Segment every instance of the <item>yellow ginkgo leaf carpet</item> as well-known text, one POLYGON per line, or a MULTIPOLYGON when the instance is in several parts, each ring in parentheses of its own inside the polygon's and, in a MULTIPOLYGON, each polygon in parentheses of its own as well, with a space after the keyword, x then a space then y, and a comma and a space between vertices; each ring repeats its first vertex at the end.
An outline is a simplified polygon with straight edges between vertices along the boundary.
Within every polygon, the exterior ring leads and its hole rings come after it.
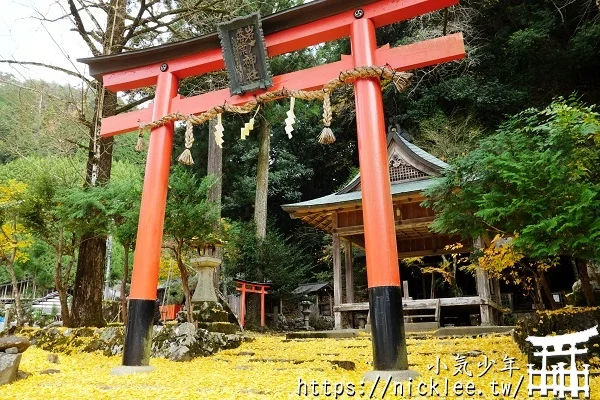
MULTIPOLYGON (((48 362, 48 352, 32 347, 23 354, 20 370, 29 376, 10 385, 0 387, 0 400, 101 399, 114 400, 222 399, 374 398, 485 399, 528 399, 527 359, 520 352, 510 336, 491 336, 475 338, 407 338, 410 368, 421 375, 414 380, 401 385, 381 379, 377 382, 362 382, 363 373, 372 369, 372 351, 370 339, 367 335, 352 339, 319 339, 287 340, 281 335, 258 335, 253 342, 244 343, 240 348, 221 352, 213 356, 180 363, 159 359, 152 359, 153 372, 141 374, 120 376, 111 375, 111 369, 120 365, 121 357, 107 357, 97 354, 59 355, 59 364, 48 362)), ((591 398, 600 398, 600 378, 591 372, 591 398)))

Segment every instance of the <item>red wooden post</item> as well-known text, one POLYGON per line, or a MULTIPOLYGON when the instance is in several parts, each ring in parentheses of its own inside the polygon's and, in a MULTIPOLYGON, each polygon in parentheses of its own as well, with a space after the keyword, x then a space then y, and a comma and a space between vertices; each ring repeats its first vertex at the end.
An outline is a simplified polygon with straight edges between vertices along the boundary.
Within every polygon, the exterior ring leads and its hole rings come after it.
POLYGON ((265 325, 265 290, 264 286, 261 286, 261 290, 260 294, 261 300, 261 327, 264 327, 265 325))
MULTIPOLYGON (((380 83, 378 78, 367 78, 354 81, 355 94, 357 130, 363 211, 367 274, 375 370, 407 370, 408 366, 401 301, 400 278, 387 155, 386 136, 380 83)), ((356 66, 374 65, 376 46, 375 26, 366 14, 365 19, 358 19, 352 23, 350 35, 352 52, 356 66)))
MULTIPOLYGON (((148 152, 141 204, 135 254, 131 282, 130 298, 123 357, 123 366, 148 366, 152 340, 152 331, 162 243, 163 230, 173 138, 173 122, 152 130, 148 152)), ((177 94, 178 79, 170 72, 162 72, 158 76, 152 119, 157 119, 169 113, 172 100, 177 94)))
POLYGON ((241 293, 240 312, 240 324, 243 328, 244 327, 245 313, 245 297, 246 292, 245 283, 241 283, 241 293))

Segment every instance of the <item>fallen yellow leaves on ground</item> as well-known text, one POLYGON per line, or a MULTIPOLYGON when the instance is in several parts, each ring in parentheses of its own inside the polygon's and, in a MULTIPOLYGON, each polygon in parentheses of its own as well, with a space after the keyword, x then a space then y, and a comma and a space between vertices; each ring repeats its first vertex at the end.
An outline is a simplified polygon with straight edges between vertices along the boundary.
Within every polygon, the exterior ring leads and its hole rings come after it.
MULTIPOLYGON (((48 352, 32 347, 23 354, 20 370, 30 375, 26 378, 0 388, 0 400, 98 399, 124 400, 163 399, 286 399, 311 398, 355 398, 392 399, 396 398, 465 399, 477 398, 490 399, 516 398, 527 399, 527 359, 520 352, 510 336, 490 336, 475 338, 455 338, 409 337, 407 341, 410 367, 422 375, 409 385, 406 381, 401 388, 392 382, 386 387, 386 381, 361 383, 364 372, 372 369, 372 351, 370 337, 362 336, 352 339, 316 339, 286 340, 283 335, 257 335, 253 342, 245 343, 238 349, 223 351, 213 356, 180 363, 159 359, 152 359, 150 364, 156 368, 150 373, 122 376, 110 375, 111 369, 120 365, 121 357, 107 357, 94 353, 59 355, 59 365, 48 361, 48 352), (456 384, 461 385, 460 396, 453 390, 456 384), (493 380, 499 385, 492 389, 493 380), (473 388, 473 395, 466 394, 473 388)), ((591 375, 591 398, 600 395, 600 378, 591 375)))

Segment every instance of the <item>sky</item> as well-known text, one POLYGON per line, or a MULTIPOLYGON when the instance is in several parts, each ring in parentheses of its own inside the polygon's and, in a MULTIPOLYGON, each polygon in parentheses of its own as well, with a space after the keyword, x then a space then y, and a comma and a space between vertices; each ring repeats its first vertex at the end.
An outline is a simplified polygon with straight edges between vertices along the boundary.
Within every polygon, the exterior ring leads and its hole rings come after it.
MULTIPOLYGON (((76 59, 92 56, 90 52, 77 33, 70 30, 73 26, 69 20, 65 19, 55 22, 43 22, 36 18, 42 16, 48 19, 53 19, 63 15, 63 11, 58 3, 63 1, 59 0, 0 0, 0 55, 0 60, 7 60, 34 61, 58 66, 87 75, 85 65, 77 62, 76 59)), ((38 67, 14 67, 0 62, 0 72, 7 72, 13 74, 18 80, 33 79, 40 79, 65 84, 77 85, 77 79, 60 72, 38 67)))

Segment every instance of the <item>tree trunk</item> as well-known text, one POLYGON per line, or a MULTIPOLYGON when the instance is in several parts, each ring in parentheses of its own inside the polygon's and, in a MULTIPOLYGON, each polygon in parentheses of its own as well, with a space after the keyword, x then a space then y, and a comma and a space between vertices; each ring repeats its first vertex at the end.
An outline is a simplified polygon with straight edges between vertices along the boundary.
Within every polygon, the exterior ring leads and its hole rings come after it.
POLYGON ((76 274, 73 298, 71 327, 93 326, 98 327, 106 326, 102 311, 103 284, 104 274, 104 264, 106 248, 105 237, 97 237, 92 234, 87 234, 82 239, 79 248, 79 255, 76 274))
POLYGON ((257 166, 256 187, 254 220, 256 227, 256 236, 262 241, 266 236, 267 210, 268 184, 269 163, 270 141, 270 135, 271 131, 269 123, 263 118, 260 124, 258 139, 259 139, 259 149, 257 166))
POLYGON ((544 270, 539 272, 539 277, 541 285, 546 296, 550 304, 552 309, 554 310, 558 308, 558 304, 556 303, 554 299, 546 278, 546 274, 544 270))
MULTIPOLYGON (((64 228, 60 228, 57 246, 57 259, 54 277, 55 285, 58 293, 61 312, 61 316, 64 326, 70 326, 71 321, 68 303, 68 295, 67 291, 68 285, 64 285, 63 274, 63 266, 62 262, 64 243, 64 228)), ((69 279, 68 273, 65 279, 67 283, 69 279)))
MULTIPOLYGON (((222 182, 222 148, 217 145, 212 135, 209 135, 207 169, 207 175, 212 175, 217 179, 211 187, 208 194, 208 200, 218 204, 219 216, 221 212, 222 182)), ((216 124, 216 120, 212 118, 209 122, 209 132, 213 131, 216 124)))
POLYGON ((535 292, 534 301, 536 305, 536 310, 541 310, 545 309, 545 306, 543 300, 540 278, 539 273, 536 271, 533 272, 534 278, 535 292))
POLYGON ((183 262, 182 257, 182 244, 178 242, 177 248, 175 252, 177 263, 180 273, 182 280, 182 285, 184 293, 186 305, 186 310, 188 321, 189 322, 194 324, 192 301, 191 302, 192 297, 191 292, 189 286, 189 277, 188 272, 183 262))
POLYGON ((260 124, 258 139, 259 139, 259 149, 257 165, 255 208, 254 219, 256 227, 256 232, 258 252, 258 264, 257 277, 259 281, 264 280, 264 251, 263 247, 266 236, 267 214, 268 184, 269 163, 270 143, 270 135, 271 131, 270 126, 267 120, 263 118, 260 124))
POLYGON ((70 317, 68 303, 68 294, 67 289, 63 286, 59 287, 57 284, 57 289, 59 297, 60 306, 61 312, 61 317, 64 326, 70 326, 70 317))
POLYGON ((13 249, 9 262, 7 266, 7 269, 11 278, 11 282, 13 287, 13 295, 15 302, 16 324, 18 326, 24 326, 23 311, 20 296, 20 292, 18 286, 17 278, 14 269, 14 264, 16 257, 17 249, 16 245, 13 249))
MULTIPOLYGON (((102 313, 102 302, 106 247, 106 236, 95 233, 90 233, 83 236, 80 244, 72 306, 72 327, 91 326, 104 326, 105 322, 102 313)), ((104 138, 97 137, 100 124, 100 117, 112 116, 116 114, 117 104, 117 95, 104 89, 101 84, 97 84, 97 90, 94 122, 90 128, 89 149, 86 167, 86 186, 105 185, 110 180, 114 137, 104 138)), ((126 14, 125 1, 119 1, 111 0, 106 26, 103 53, 108 54, 121 51, 122 47, 118 40, 122 38, 125 27, 123 18, 126 14)))
MULTIPOLYGON (((208 194, 208 201, 216 204, 219 218, 221 217, 222 180, 222 148, 217 145, 212 135, 208 134, 208 151, 207 176, 215 176, 215 182, 211 187, 208 194)), ((219 281, 220 267, 214 268, 213 281, 213 286, 217 288, 219 287, 219 281)), ((209 122, 209 132, 213 132, 216 124, 216 119, 211 119, 209 122)), ((218 249, 216 257, 222 260, 222 253, 221 249, 218 249)))
POLYGON ((596 303, 593 289, 591 285, 589 276, 587 270, 587 264, 584 260, 578 259, 576 261, 584 295, 588 306, 594 306, 596 303))
POLYGON ((124 265, 123 276, 121 286, 121 309, 122 321, 126 324, 127 318, 127 300, 126 291, 129 272, 129 243, 123 244, 124 252, 124 265))

